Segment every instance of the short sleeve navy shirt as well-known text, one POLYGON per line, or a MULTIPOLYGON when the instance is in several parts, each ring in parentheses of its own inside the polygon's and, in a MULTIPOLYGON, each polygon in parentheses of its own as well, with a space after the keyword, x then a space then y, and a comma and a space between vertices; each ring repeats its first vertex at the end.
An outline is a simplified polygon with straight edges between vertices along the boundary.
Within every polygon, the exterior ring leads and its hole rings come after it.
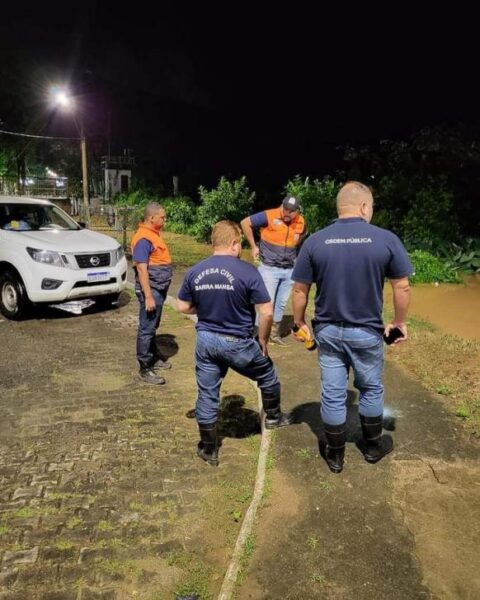
POLYGON ((252 226, 257 228, 262 227, 266 227, 268 224, 268 219, 266 214, 265 211, 261 211, 263 212, 256 213, 250 216, 250 221, 252 226))
POLYGON ((179 299, 191 303, 196 307, 198 319, 196 329, 200 330, 246 338, 252 335, 255 318, 255 304, 261 304, 269 302, 270 298, 262 278, 254 266, 235 257, 222 255, 214 255, 209 258, 197 264, 188 271, 178 294, 179 299))
POLYGON ((311 235, 302 246, 292 275, 293 281, 310 284, 315 283, 316 287, 314 324, 341 323, 370 328, 382 332, 383 287, 385 278, 398 279, 409 276, 413 271, 407 252, 398 237, 390 231, 372 225, 360 218, 343 218, 336 221, 331 225, 311 235))
POLYGON ((150 256, 154 249, 153 244, 148 240, 144 238, 140 238, 134 248, 132 257, 134 262, 139 263, 148 263, 150 256))

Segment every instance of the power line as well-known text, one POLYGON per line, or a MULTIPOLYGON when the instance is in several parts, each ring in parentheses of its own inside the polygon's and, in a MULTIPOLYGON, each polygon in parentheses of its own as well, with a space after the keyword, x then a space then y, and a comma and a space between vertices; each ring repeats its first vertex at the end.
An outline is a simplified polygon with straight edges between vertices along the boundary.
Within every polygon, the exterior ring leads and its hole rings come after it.
POLYGON ((21 137, 40 139, 61 140, 68 140, 73 141, 71 140, 80 141, 82 138, 70 137, 63 137, 47 136, 28 134, 13 132, 0 129, 0 134, 4 134, 9 135, 21 137))

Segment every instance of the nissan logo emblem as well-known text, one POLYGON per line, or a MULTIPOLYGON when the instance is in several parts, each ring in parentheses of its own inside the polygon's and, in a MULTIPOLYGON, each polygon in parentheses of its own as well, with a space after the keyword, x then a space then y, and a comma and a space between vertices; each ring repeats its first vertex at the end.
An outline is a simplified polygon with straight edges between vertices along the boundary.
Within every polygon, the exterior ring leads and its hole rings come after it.
POLYGON ((99 257, 97 256, 92 256, 90 259, 90 261, 91 265, 95 267, 99 265, 100 261, 99 257))

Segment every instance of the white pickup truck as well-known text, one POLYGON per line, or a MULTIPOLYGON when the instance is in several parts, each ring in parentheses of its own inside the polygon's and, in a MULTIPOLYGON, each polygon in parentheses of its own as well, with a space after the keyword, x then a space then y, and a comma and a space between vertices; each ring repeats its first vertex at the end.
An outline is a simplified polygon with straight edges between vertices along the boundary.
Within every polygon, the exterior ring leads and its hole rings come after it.
POLYGON ((122 247, 112 237, 85 229, 75 221, 65 212, 50 201, 15 197, 0 197, 0 312, 9 319, 20 319, 25 316, 32 304, 41 303, 51 304, 80 299, 92 298, 106 306, 116 300, 126 284, 127 264, 122 247))

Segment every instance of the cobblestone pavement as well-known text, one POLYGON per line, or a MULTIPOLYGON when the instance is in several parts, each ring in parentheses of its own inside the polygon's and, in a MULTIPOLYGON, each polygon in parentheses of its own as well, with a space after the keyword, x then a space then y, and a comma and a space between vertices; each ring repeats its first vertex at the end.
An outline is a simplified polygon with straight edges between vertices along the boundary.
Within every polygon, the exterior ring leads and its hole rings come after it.
POLYGON ((21 323, 0 321, 0 600, 102 600, 134 598, 153 600, 173 598, 176 592, 201 591, 204 598, 219 588, 240 523, 242 512, 250 497, 259 435, 243 438, 257 431, 256 394, 249 382, 233 374, 224 382, 223 441, 220 468, 212 469, 195 457, 197 434, 195 421, 184 417, 196 397, 192 360, 194 329, 191 322, 167 307, 157 341, 174 366, 166 373, 167 385, 157 389, 138 380, 134 352, 137 318, 137 301, 126 293, 122 307, 73 317, 52 309, 21 323))

